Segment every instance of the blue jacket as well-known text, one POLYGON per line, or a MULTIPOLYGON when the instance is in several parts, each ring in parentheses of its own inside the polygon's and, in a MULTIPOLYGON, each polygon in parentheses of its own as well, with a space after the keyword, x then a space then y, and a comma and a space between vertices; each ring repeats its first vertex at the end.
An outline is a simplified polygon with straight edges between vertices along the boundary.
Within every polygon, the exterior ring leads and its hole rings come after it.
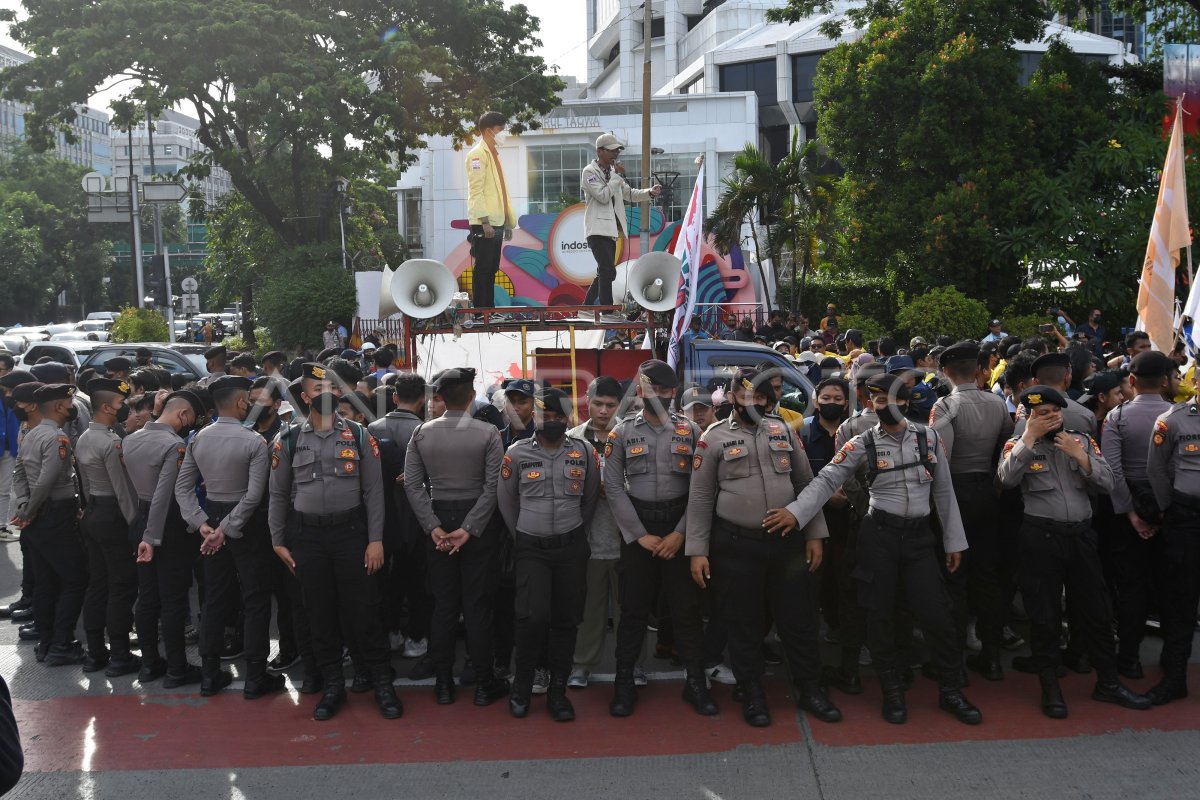
POLYGON ((17 454, 20 423, 7 401, 0 401, 0 456, 7 454, 15 457, 17 454))

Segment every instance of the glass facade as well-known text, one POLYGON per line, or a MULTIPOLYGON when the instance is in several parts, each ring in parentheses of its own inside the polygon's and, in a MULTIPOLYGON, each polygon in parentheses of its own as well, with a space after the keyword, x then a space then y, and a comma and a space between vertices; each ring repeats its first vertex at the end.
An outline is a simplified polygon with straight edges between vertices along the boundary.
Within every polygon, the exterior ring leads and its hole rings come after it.
POLYGON ((720 92, 752 91, 756 93, 760 107, 778 104, 778 95, 776 81, 776 64, 774 58, 719 66, 720 92))
POLYGON ((819 53, 796 55, 792 56, 792 81, 793 95, 792 100, 797 103, 812 102, 814 98, 814 89, 813 85, 819 60, 825 54, 819 53))

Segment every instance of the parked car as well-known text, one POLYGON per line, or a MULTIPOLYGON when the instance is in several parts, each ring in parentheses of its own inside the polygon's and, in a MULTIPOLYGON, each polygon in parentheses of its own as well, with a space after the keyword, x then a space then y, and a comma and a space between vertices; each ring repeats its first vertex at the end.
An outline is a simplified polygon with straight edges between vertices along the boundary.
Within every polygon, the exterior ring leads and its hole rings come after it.
POLYGON ((133 361, 139 348, 146 348, 150 350, 152 363, 157 367, 164 369, 173 375, 181 375, 185 381, 194 381, 209 375, 203 353, 206 349, 203 345, 187 344, 173 344, 158 342, 147 343, 101 344, 91 351, 81 364, 81 368, 95 368, 102 373, 104 364, 111 358, 122 356, 133 361))
POLYGON ((74 325, 74 330, 84 332, 101 332, 111 330, 114 322, 107 320, 85 320, 74 325))
POLYGON ((109 341, 111 337, 110 332, 103 330, 98 331, 73 331, 65 333, 53 334, 48 341, 82 341, 105 342, 109 341))
POLYGON ((98 312, 92 312, 88 313, 86 319, 87 321, 98 320, 106 321, 110 323, 115 322, 116 316, 115 312, 107 311, 102 311, 98 312))
POLYGON ((54 361, 79 369, 82 361, 92 352, 103 344, 102 342, 76 339, 65 341, 41 341, 30 343, 26 350, 17 359, 18 368, 28 369, 44 357, 48 357, 54 361))

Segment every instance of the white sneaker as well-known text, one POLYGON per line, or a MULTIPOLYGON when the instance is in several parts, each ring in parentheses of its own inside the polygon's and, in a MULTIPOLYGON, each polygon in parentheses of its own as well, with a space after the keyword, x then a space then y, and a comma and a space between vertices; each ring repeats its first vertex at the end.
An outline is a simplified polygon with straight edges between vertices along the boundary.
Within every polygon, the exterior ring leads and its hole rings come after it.
POLYGON ((973 621, 968 623, 966 634, 966 640, 965 645, 967 650, 976 653, 982 652, 982 644, 977 635, 976 628, 976 623, 973 621))
POLYGON ((0 526, 0 542, 7 542, 9 543, 19 541, 20 538, 19 529, 14 528, 6 525, 4 526, 0 526))
POLYGON ((427 639, 414 640, 410 638, 404 643, 402 655, 405 658, 419 658, 425 656, 428 651, 428 644, 427 639))
POLYGON ((1002 643, 1004 648, 1008 650, 1017 650, 1025 644, 1025 640, 1008 626, 1005 626, 1002 631, 1002 643))
POLYGON ((550 682, 550 675, 548 669, 536 669, 532 687, 532 693, 540 695, 547 693, 550 682))
POLYGON ((737 682, 730 668, 726 664, 722 663, 706 671, 707 678, 712 682, 728 685, 733 685, 737 682))
POLYGON ((869 650, 866 645, 862 645, 860 651, 858 658, 858 664, 861 666, 869 666, 872 662, 872 658, 869 650))
POLYGON ((406 638, 402 632, 397 631, 395 632, 389 632, 388 636, 389 644, 389 650, 392 652, 397 652, 404 649, 406 642, 406 638))
POLYGON ((638 687, 645 687, 649 685, 649 681, 644 669, 635 666, 633 673, 634 681, 634 685, 638 687))
POLYGON ((590 671, 582 668, 575 668, 571 671, 567 683, 568 688, 585 688, 589 685, 590 671))

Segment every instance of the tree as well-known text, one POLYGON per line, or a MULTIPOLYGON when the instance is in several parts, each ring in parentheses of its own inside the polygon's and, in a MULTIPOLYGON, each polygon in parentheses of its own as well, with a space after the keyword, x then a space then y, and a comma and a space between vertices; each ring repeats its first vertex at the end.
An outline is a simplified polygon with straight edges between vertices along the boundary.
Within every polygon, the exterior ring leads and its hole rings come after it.
POLYGON ((111 340, 119 343, 132 342, 166 342, 170 341, 166 319, 157 309, 124 307, 114 321, 111 333, 111 340))
MULTIPOLYGON (((327 248, 313 247, 303 253, 305 260, 304 268, 293 274, 277 272, 265 281, 257 301, 258 317, 271 333, 277 346, 298 351, 318 347, 326 321, 333 319, 348 319, 354 316, 357 308, 355 286, 351 274, 345 271, 327 248)), ((255 346, 251 341, 246 346, 255 346)))

